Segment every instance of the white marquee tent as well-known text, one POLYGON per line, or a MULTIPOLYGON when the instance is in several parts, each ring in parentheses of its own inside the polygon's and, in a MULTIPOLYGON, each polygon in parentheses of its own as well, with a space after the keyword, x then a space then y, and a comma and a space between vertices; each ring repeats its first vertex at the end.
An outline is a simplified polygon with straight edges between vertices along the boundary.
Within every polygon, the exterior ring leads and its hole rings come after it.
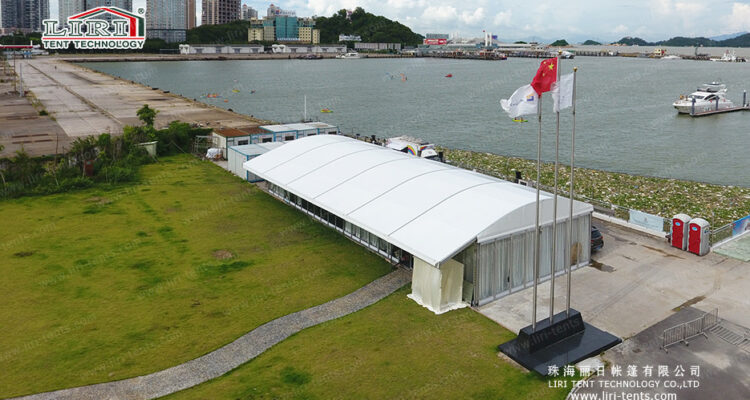
MULTIPOLYGON (((482 304, 528 286, 532 276, 535 191, 530 188, 445 164, 416 157, 343 136, 325 135, 299 139, 245 162, 243 168, 269 182, 269 191, 290 204, 308 213, 394 262, 404 262, 405 258, 413 256, 412 298, 438 314, 469 303, 482 304)), ((560 197, 558 203, 558 241, 555 270, 559 273, 565 269, 565 260, 573 260, 574 267, 588 264, 590 249, 590 218, 593 208, 586 203, 574 202, 574 236, 571 249, 565 248, 569 200, 560 197)), ((550 252, 553 203, 551 195, 544 193, 541 200, 542 238, 541 276, 548 276, 552 259, 550 252)))

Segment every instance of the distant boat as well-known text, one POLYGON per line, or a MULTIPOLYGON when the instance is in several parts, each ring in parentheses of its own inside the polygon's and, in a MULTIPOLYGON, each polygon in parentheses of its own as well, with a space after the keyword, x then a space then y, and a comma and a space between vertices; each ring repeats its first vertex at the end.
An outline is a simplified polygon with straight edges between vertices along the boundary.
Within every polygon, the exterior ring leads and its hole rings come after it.
POLYGON ((681 57, 680 57, 676 55, 667 55, 660 58, 663 60, 681 60, 681 57))
POLYGON ((324 108, 319 111, 322 113, 332 113, 333 111, 327 108, 324 108))
POLYGON ((447 78, 451 78, 454 76, 450 73, 444 76, 447 78))
POLYGON ((358 59, 362 57, 356 52, 347 52, 347 53, 340 55, 336 56, 336 58, 343 59, 358 59))
POLYGON ((237 89, 232 89, 232 92, 237 93, 238 93, 241 91, 237 89))
POLYGON ((518 123, 528 122, 528 120, 521 118, 515 118, 514 117, 513 122, 520 122, 518 123))

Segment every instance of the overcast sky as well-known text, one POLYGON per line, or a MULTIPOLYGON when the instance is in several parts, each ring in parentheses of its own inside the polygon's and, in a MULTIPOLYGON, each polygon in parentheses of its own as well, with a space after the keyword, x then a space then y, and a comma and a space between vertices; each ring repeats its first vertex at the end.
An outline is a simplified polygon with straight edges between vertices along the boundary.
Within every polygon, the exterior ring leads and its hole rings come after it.
MULTIPOLYGON (((417 33, 457 33, 464 37, 481 37, 483 28, 498 35, 501 40, 514 40, 535 38, 546 39, 566 38, 570 41, 582 41, 586 39, 613 41, 625 36, 636 36, 649 40, 667 39, 674 36, 712 36, 730 33, 750 31, 750 0, 628 0, 624 1, 602 0, 530 0, 525 2, 502 0, 286 0, 273 3, 285 9, 296 10, 299 16, 319 15, 329 16, 341 8, 351 9, 360 6, 369 12, 396 20, 408 26, 417 33)), ((259 14, 264 15, 270 1, 242 0, 243 4, 248 4, 259 10, 259 14)), ((57 15, 57 0, 50 0, 53 18, 57 15)), ((146 0, 133 0, 134 8, 145 7, 146 0)), ((198 17, 202 0, 198 0, 198 17)))

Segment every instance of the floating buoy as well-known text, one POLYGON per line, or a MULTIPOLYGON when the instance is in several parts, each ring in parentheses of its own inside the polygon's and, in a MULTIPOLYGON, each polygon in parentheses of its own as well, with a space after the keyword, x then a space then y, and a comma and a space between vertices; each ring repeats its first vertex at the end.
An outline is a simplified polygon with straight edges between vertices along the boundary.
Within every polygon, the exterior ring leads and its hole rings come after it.
POLYGON ((232 89, 232 92, 237 93, 238 93, 241 91, 237 89, 232 89))
POLYGON ((324 108, 319 111, 322 113, 332 113, 333 111, 327 108, 324 108))
POLYGON ((224 103, 226 103, 229 101, 226 99, 222 101, 226 102, 224 103))
POLYGON ((451 78, 454 76, 450 73, 445 76, 447 78, 451 78))

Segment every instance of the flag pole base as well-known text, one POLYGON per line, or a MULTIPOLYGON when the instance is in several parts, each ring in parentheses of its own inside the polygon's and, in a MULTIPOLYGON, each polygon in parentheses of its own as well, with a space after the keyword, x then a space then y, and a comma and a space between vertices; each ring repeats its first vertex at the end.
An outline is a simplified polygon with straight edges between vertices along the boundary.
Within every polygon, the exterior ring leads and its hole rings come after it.
POLYGON ((620 343, 622 340, 611 334, 584 322, 581 314, 577 310, 571 309, 568 317, 564 311, 553 316, 552 321, 547 318, 537 322, 535 331, 531 326, 524 327, 519 333, 518 337, 499 346, 500 351, 529 370, 533 370, 544 376, 548 374, 548 367, 554 365, 558 367, 575 363, 600 353, 620 343))

